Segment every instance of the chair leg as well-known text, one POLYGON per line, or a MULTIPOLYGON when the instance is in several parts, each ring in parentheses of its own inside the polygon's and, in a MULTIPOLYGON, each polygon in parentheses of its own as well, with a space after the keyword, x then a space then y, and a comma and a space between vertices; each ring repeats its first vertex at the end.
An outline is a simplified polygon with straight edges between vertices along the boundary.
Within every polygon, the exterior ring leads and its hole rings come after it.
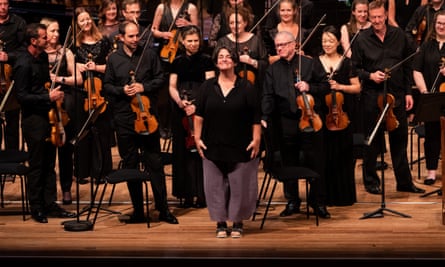
POLYGON ((277 185, 277 181, 276 179, 273 185, 269 199, 267 203, 263 218, 260 226, 260 229, 263 229, 263 226, 265 222, 269 209, 271 202, 273 198, 274 193, 277 185))
POLYGON ((306 208, 306 212, 307 218, 308 220, 310 215, 309 206, 309 198, 308 200, 309 192, 309 182, 307 178, 305 181, 306 198, 306 204, 307 202, 306 208))
MULTIPOLYGON (((259 194, 258 195, 256 204, 256 208, 258 208, 260 204, 260 200, 263 196, 263 191, 265 195, 266 194, 266 190, 265 192, 264 189, 266 184, 266 180, 267 180, 269 176, 268 172, 265 172, 262 183, 259 194)), ((253 214, 252 221, 254 221, 256 217, 257 213, 256 210, 253 214)))
POLYGON ((5 178, 6 180, 5 175, 2 174, 0 180, 1 178, 0 185, 0 194, 1 208, 4 208, 4 194, 5 178))
POLYGON ((147 219, 147 228, 150 228, 150 219, 149 208, 149 204, 148 183, 145 181, 143 182, 145 186, 145 199, 147 219))
POLYGON ((25 188, 23 178, 24 180, 23 176, 20 176, 21 195, 22 212, 23 220, 24 222, 26 219, 25 212, 26 214, 25 207, 25 188))
POLYGON ((106 181, 103 186, 103 189, 100 196, 99 201, 96 208, 96 212, 95 212, 92 224, 94 228, 94 226, 97 219, 98 215, 98 214, 100 211, 100 210, 105 193, 107 188, 108 184, 106 181))
POLYGON ((108 204, 110 206, 112 202, 112 200, 115 190, 116 184, 113 184, 109 199, 108 204))

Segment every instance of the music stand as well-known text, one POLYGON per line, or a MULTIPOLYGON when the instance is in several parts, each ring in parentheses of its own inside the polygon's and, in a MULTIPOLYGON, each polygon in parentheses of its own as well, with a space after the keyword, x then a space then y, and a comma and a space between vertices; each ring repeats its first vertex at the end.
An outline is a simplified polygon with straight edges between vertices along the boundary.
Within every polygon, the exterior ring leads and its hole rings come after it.
MULTIPOLYGON (((402 213, 388 208, 386 208, 385 195, 385 177, 384 173, 386 168, 381 168, 381 185, 382 189, 381 196, 381 207, 373 212, 366 213, 359 219, 376 218, 380 218, 384 216, 384 211, 390 212, 406 218, 410 218, 411 216, 402 213)), ((384 81, 384 85, 383 104, 384 108, 374 129, 371 135, 367 139, 366 144, 371 146, 374 137, 379 128, 383 126, 381 124, 388 111, 387 94, 387 76, 384 81)), ((382 147, 380 154, 381 158, 381 162, 384 162, 384 156, 385 152, 384 147, 382 147)), ((382 139, 386 138, 385 137, 384 133, 382 133, 382 139)), ((384 145, 384 140, 381 140, 382 146, 384 145)), ((388 72, 390 71, 385 71, 388 72)))
MULTIPOLYGON (((80 200, 79 202, 80 197, 79 182, 76 182, 76 190, 77 206, 76 204, 77 212, 77 216, 76 220, 65 221, 61 223, 64 225, 64 229, 68 231, 85 231, 93 229, 93 225, 89 220, 88 215, 86 220, 80 220, 80 214, 84 212, 79 212, 80 206, 80 200)), ((75 148, 80 140, 86 137, 90 130, 100 114, 100 111, 107 102, 104 102, 96 108, 90 111, 89 115, 78 134, 70 142, 75 148)), ((95 199, 90 199, 92 203, 95 199)), ((91 209, 92 205, 88 208, 91 209)), ((90 182, 93 183, 93 181, 90 182)))
MULTIPOLYGON (((445 92, 439 92, 437 93, 425 94, 421 94, 419 100, 415 115, 418 121, 423 122, 439 121, 441 116, 445 115, 445 92)), ((427 192, 419 197, 425 197, 436 193, 439 195, 443 194, 440 188, 431 192, 427 192)))

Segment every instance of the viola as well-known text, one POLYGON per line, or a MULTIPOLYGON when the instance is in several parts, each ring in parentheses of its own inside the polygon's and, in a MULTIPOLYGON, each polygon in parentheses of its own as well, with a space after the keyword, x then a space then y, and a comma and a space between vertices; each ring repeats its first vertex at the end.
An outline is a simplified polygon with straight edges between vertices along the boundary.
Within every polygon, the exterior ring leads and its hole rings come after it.
MULTIPOLYGON (((150 101, 148 97, 140 94, 141 93, 136 93, 131 102, 131 107, 133 111, 137 115, 134 123, 134 128, 137 133, 141 135, 148 135, 154 132, 158 129, 158 122, 154 115, 150 114, 150 101)), ((130 71, 131 83, 136 83, 134 71, 130 71)))
MULTIPOLYGON (((100 78, 94 76, 93 72, 91 71, 87 71, 87 78, 84 83, 84 87, 87 92, 88 92, 88 97, 89 98, 85 99, 84 106, 84 110, 88 112, 89 111, 98 107, 101 106, 101 110, 98 112, 103 113, 106 109, 106 105, 102 105, 100 104, 105 103, 105 99, 101 96, 100 92, 102 87, 102 82, 100 78)), ((88 54, 88 62, 92 62, 92 54, 88 54)))
MULTIPOLYGON (((194 136, 194 127, 193 122, 194 118, 194 114, 190 115, 185 115, 182 119, 182 123, 185 130, 187 134, 185 138, 185 145, 187 149, 191 152, 195 152, 197 151, 194 136)), ((188 98, 187 94, 184 94, 184 100, 188 100, 188 98)))
MULTIPOLYGON (((12 69, 11 65, 4 62, 0 62, 0 93, 1 95, 5 94, 10 86, 11 82, 12 69)), ((4 51, 4 47, 5 43, 1 40, 0 41, 0 51, 4 51)))
MULTIPOLYGON (((252 83, 253 85, 254 83, 256 78, 254 72, 250 70, 247 69, 247 65, 245 62, 244 65, 243 70, 239 72, 239 76, 242 78, 246 79, 252 83)), ((244 50, 240 53, 243 55, 249 55, 249 49, 246 45, 243 49, 244 50)))
MULTIPOLYGON (((313 96, 305 92, 301 92, 301 94, 297 97, 296 102, 298 107, 302 112, 299 123, 299 129, 304 132, 315 132, 319 131, 322 127, 322 123, 321 119, 314 109, 314 101, 313 96)), ((300 80, 298 74, 298 70, 296 71, 297 75, 294 81, 298 82, 300 80)))
POLYGON ((384 107, 384 99, 383 95, 379 95, 378 100, 378 105, 380 109, 381 113, 379 116, 380 118, 382 113, 386 110, 385 118, 386 126, 387 131, 392 131, 396 129, 399 125, 399 123, 394 113, 393 112, 394 103, 395 99, 393 95, 387 92, 386 97, 386 104, 384 107))

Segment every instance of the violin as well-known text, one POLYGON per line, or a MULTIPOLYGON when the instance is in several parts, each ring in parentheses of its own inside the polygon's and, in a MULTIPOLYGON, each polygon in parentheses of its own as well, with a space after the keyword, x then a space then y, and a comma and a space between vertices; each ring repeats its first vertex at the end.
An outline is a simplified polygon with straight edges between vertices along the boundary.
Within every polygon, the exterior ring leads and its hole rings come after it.
MULTIPOLYGON (((57 99, 55 108, 51 108, 48 113, 49 119, 51 125, 51 135, 50 139, 51 143, 57 147, 60 147, 64 145, 66 141, 66 134, 64 128, 70 120, 68 115, 66 111, 62 107, 62 101, 58 100, 57 99)), ((45 87, 50 91, 54 90, 54 82, 52 83, 46 82, 45 87)))
MULTIPOLYGON (((336 90, 331 90, 331 92, 325 96, 325 100, 326 104, 329 108, 329 112, 326 116, 326 126, 329 130, 334 131, 343 130, 348 126, 350 122, 347 113, 343 111, 342 107, 344 102, 344 95, 340 92, 334 91, 336 90)), ((331 69, 331 75, 333 72, 331 69)))
MULTIPOLYGON (((242 78, 246 79, 252 83, 253 85, 254 83, 256 78, 254 72, 250 70, 247 69, 247 65, 245 62, 244 65, 243 70, 239 72, 239 76, 242 78)), ((240 53, 243 55, 249 55, 249 49, 246 45, 243 49, 244 50, 240 53)))
MULTIPOLYGON (((314 100, 313 96, 305 92, 301 92, 301 94, 297 97, 296 102, 298 107, 302 112, 299 123, 299 127, 301 131, 306 132, 315 132, 319 131, 322 127, 322 123, 321 119, 318 114, 314 110, 314 100)), ((297 83, 300 79, 296 77, 296 81, 297 83)))
MULTIPOLYGON (((179 48, 180 35, 180 31, 177 29, 173 29, 174 22, 177 20, 175 19, 170 26, 169 32, 171 32, 173 36, 168 41, 162 48, 160 53, 160 57, 162 61, 172 63, 176 56, 178 48, 179 48)), ((180 14, 178 14, 178 18, 185 18, 188 14, 186 10, 180 14)))
MULTIPOLYGON (((131 102, 131 107, 133 111, 137 115, 134 123, 134 128, 136 132, 141 135, 148 135, 154 132, 158 129, 158 122, 154 115, 150 114, 149 109, 150 111, 150 101, 148 97, 140 94, 141 93, 136 93, 131 102)), ((130 70, 131 83, 136 83, 135 76, 135 72, 130 70)))
MULTIPOLYGON (((386 126, 387 131, 392 131, 396 129, 399 125, 399 123, 394 113, 393 112, 393 108, 395 99, 393 95, 387 92, 386 97, 386 106, 384 107, 383 105, 384 99, 383 95, 379 95, 378 100, 378 105, 380 109, 381 113, 385 111, 385 109, 387 109, 385 118, 386 126)), ((381 117, 381 115, 378 116, 381 117)))
MULTIPOLYGON (((11 65, 3 62, 0 62, 0 94, 5 94, 10 86, 11 82, 12 69, 11 65)), ((1 40, 0 41, 0 51, 4 51, 4 47, 5 43, 1 40)))
MULTIPOLYGON (((441 75, 440 69, 445 67, 445 57, 442 57, 439 63, 439 69, 436 76, 430 92, 432 93, 436 93, 437 89, 436 88, 437 81, 438 81, 441 75)), ((439 92, 445 92, 445 82, 442 82, 440 86, 439 87, 439 92)))
MULTIPOLYGON (((194 135, 194 126, 193 124, 194 114, 190 115, 185 115, 182 120, 182 122, 183 126, 187 133, 187 135, 185 138, 185 145, 187 149, 191 152, 195 152, 197 151, 196 146, 194 135)), ((185 92, 184 96, 184 100, 189 100, 187 95, 185 92)))
MULTIPOLYGON (((87 71, 87 78, 84 83, 84 87, 86 91, 87 89, 88 94, 88 98, 86 100, 85 98, 84 106, 84 110, 88 112, 92 109, 96 109, 97 107, 101 106, 100 114, 101 113, 103 113, 106 109, 106 105, 100 105, 105 102, 104 96, 103 98, 100 93, 102 86, 102 82, 100 78, 94 76, 93 72, 91 71, 87 71)), ((92 62, 92 53, 88 54, 88 62, 92 62)))
POLYGON ((427 23, 426 16, 424 16, 419 24, 417 28, 412 30, 413 35, 415 35, 415 38, 417 45, 420 45, 422 42, 423 35, 426 29, 427 25, 427 23))

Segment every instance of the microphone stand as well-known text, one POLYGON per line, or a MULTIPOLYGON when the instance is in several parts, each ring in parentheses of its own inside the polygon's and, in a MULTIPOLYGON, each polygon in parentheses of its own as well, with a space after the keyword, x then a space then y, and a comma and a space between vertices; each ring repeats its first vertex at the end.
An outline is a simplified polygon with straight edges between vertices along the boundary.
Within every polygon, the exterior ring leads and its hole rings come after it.
MULTIPOLYGON (((418 50, 412 54, 405 59, 388 69, 385 69, 385 74, 383 96, 383 105, 384 107, 375 127, 370 135, 365 142, 366 145, 370 146, 376 134, 380 127, 382 122, 386 116, 389 106, 386 99, 387 95, 387 82, 390 72, 401 65, 412 57, 419 52, 418 50)), ((385 169, 381 167, 381 185, 382 189, 381 198, 381 207, 373 212, 366 213, 359 219, 375 218, 379 218, 384 216, 384 211, 390 212, 406 218, 411 218, 411 216, 402 213, 391 209, 386 208, 385 197, 385 178, 384 173, 385 169)), ((380 154, 381 158, 381 162, 385 162, 384 161, 385 148, 383 147, 385 143, 384 140, 385 140, 384 129, 380 129, 383 131, 382 135, 381 145, 382 145, 380 154)))

